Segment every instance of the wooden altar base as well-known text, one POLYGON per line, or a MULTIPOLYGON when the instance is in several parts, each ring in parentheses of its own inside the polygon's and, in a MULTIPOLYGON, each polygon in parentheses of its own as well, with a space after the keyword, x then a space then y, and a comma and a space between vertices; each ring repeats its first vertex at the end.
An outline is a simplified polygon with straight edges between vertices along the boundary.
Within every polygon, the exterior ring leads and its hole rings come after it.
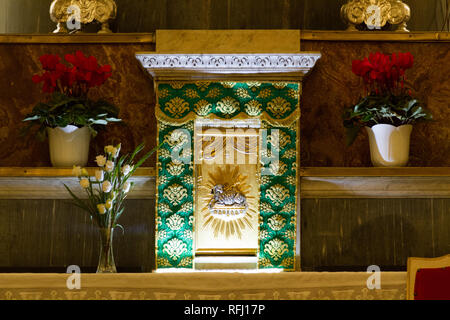
POLYGON ((323 272, 240 273, 192 272, 179 272, 177 273, 117 274, 81 274, 81 289, 70 290, 65 286, 70 274, 0 274, 0 300, 7 300, 404 300, 406 296, 406 272, 381 272, 381 289, 369 290, 366 283, 371 274, 363 272, 339 272, 333 273, 323 272))

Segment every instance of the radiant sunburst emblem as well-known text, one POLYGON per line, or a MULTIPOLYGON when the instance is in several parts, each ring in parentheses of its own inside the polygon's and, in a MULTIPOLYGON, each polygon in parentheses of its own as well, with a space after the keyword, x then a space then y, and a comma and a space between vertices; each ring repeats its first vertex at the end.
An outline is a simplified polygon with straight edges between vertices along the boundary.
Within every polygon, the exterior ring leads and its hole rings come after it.
POLYGON ((227 165, 223 167, 216 167, 214 172, 209 172, 206 180, 201 187, 209 196, 202 199, 202 213, 204 217, 203 229, 211 227, 216 238, 220 235, 225 235, 226 239, 234 235, 241 239, 243 230, 247 228, 253 229, 252 223, 252 219, 256 213, 255 208, 257 208, 257 199, 251 195, 251 186, 247 183, 248 177, 240 172, 239 166, 227 165))

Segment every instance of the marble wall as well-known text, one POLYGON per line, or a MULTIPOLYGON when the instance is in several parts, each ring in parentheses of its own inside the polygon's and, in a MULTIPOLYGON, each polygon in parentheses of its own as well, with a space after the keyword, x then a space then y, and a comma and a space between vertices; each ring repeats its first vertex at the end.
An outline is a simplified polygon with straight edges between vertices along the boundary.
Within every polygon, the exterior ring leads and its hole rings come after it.
MULTIPOLYGON (((410 166, 450 166, 450 85, 448 81, 450 52, 450 42, 356 42, 334 41, 302 41, 302 51, 321 51, 322 58, 306 81, 303 92, 301 127, 301 152, 302 166, 371 166, 367 136, 364 132, 351 148, 346 148, 344 144, 344 133, 341 117, 344 108, 356 102, 363 86, 351 71, 352 59, 359 59, 375 51, 391 52, 410 51, 416 58, 415 66, 408 75, 408 82, 417 97, 424 101, 435 117, 435 121, 416 125, 412 137, 410 166)), ((0 44, 0 141, 0 166, 50 166, 47 143, 38 141, 32 136, 20 137, 21 120, 43 96, 38 87, 30 81, 32 74, 40 71, 39 56, 46 53, 56 53, 63 54, 80 49, 86 53, 95 55, 102 64, 111 64, 114 71, 113 76, 98 94, 107 98, 121 107, 120 115, 124 120, 124 124, 111 125, 94 140, 91 147, 91 166, 96 152, 101 151, 105 143, 123 141, 125 152, 131 151, 136 145, 144 141, 149 149, 156 144, 156 122, 154 114, 155 99, 152 79, 140 66, 134 55, 137 51, 154 51, 154 44, 0 44)), ((154 159, 150 159, 145 165, 154 166, 154 159)))
MULTIPOLYGON (((158 29, 287 29, 344 30, 345 26, 339 16, 340 8, 347 0, 174 0, 116 0, 118 8, 118 16, 112 27, 113 32, 153 32, 158 29)), ((0 33, 48 33, 54 30, 55 26, 49 17, 49 8, 52 0, 0 0, 0 33)), ((413 31, 441 31, 444 25, 447 0, 406 0, 405 2, 411 7, 412 15, 409 25, 413 31)), ((449 30, 448 24, 445 30, 449 30)))

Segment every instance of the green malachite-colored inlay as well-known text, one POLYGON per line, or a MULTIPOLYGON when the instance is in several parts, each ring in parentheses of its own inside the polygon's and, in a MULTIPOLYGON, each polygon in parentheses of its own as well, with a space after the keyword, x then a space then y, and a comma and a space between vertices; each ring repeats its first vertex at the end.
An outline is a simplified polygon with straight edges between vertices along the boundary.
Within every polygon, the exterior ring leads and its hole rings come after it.
POLYGON ((213 116, 223 119, 232 119, 240 116, 260 118, 268 135, 262 135, 261 161, 260 225, 259 268, 280 268, 293 271, 295 262, 296 217, 297 133, 298 118, 294 117, 299 110, 300 83, 269 83, 251 82, 247 83, 225 82, 202 82, 193 83, 177 82, 159 83, 157 92, 158 98, 158 135, 159 143, 163 143, 159 151, 158 162, 157 249, 157 268, 193 268, 194 171, 193 154, 194 119, 213 116), (173 161, 172 152, 179 154, 183 161, 173 161), (278 161, 266 161, 274 153, 278 153, 278 161), (272 147, 274 141, 278 141, 279 149, 272 147), (281 125, 277 121, 288 120, 281 125))
POLYGON ((157 237, 157 268, 192 268, 193 256, 193 219, 194 215, 193 202, 193 190, 194 186, 193 167, 193 147, 191 138, 193 135, 193 122, 178 127, 167 125, 159 122, 159 141, 164 142, 159 152, 158 163, 158 184, 157 237), (173 161, 172 156, 172 152, 179 154, 182 161, 173 161))
POLYGON ((297 83, 270 83, 252 82, 244 83, 224 82, 220 83, 202 82, 191 83, 174 82, 159 84, 158 88, 159 108, 166 117, 173 119, 182 119, 193 113, 198 116, 202 117, 206 117, 212 114, 220 118, 229 119, 241 114, 241 113, 251 117, 258 117, 262 114, 267 114, 270 118, 277 119, 285 119, 291 116, 298 108, 299 88, 301 86, 297 83))

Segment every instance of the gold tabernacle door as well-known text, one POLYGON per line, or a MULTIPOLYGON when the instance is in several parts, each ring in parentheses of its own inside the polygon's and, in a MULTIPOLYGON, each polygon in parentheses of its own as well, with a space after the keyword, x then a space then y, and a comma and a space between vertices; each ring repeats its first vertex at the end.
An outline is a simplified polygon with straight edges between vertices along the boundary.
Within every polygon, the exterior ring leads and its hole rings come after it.
POLYGON ((260 126, 259 121, 225 121, 197 120, 195 129, 195 151, 196 193, 195 198, 196 202, 195 219, 196 223, 195 236, 195 256, 256 256, 258 250, 260 177, 259 156, 259 147, 260 139, 259 134, 260 126))

